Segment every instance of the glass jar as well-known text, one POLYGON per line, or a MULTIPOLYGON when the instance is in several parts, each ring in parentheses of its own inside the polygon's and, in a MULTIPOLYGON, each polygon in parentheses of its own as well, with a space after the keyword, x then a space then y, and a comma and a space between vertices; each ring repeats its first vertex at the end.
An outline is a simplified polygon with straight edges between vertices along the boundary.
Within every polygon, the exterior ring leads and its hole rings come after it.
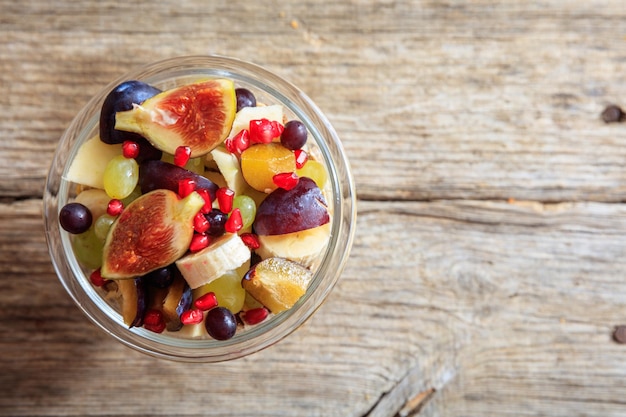
POLYGON ((214 362, 234 359, 253 353, 269 346, 291 333, 313 314, 327 297, 339 278, 349 254, 355 229, 356 208, 354 186, 346 157, 339 138, 327 119, 309 97, 293 85, 276 75, 254 64, 222 56, 189 56, 169 59, 146 65, 127 73, 104 88, 78 113, 61 138, 50 167, 44 194, 44 220, 48 247, 57 275, 70 296, 87 317, 103 330, 124 344, 139 351, 158 357, 181 361, 214 362), (195 81, 200 78, 231 78, 237 87, 244 87, 254 92, 258 102, 266 104, 282 104, 288 119, 297 119, 303 122, 309 131, 309 143, 313 145, 318 159, 325 164, 328 174, 328 203, 331 214, 331 235, 327 249, 320 260, 306 294, 290 309, 236 334, 233 338, 223 341, 211 339, 184 339, 173 333, 155 333, 140 327, 129 328, 124 322, 116 305, 105 298, 89 279, 90 271, 79 264, 72 250, 69 234, 59 227, 58 217, 60 209, 75 196, 76 185, 65 179, 67 171, 81 144, 97 134, 100 109, 107 94, 117 85, 126 80, 140 80, 164 90, 195 81))

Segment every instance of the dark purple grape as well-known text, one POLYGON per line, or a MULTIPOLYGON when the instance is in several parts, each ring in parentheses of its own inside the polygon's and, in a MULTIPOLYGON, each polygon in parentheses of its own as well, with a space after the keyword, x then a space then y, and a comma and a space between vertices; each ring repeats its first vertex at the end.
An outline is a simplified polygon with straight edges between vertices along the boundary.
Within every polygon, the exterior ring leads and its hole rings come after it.
POLYGON ((235 335, 237 327, 237 319, 231 311, 224 307, 216 307, 208 311, 205 320, 205 326, 209 335, 215 339, 220 340, 226 340, 231 338, 235 335))
POLYGON ((92 214, 88 208, 82 204, 73 202, 75 203, 67 203, 61 210, 59 214, 59 221, 62 228, 68 232, 74 234, 80 234, 86 232, 91 227, 93 219, 92 214))
POLYGON ((115 129, 115 116, 117 112, 131 110, 134 104, 139 104, 161 92, 161 90, 143 82, 135 80, 123 82, 117 86, 109 93, 105 99, 101 110, 99 127, 100 129, 100 139, 105 143, 112 144, 121 143, 127 140, 139 142, 143 137, 135 133, 121 131, 115 129))
POLYGON ((144 281, 151 286, 157 288, 166 288, 170 286, 174 280, 174 274, 172 270, 174 268, 173 264, 156 270, 144 275, 144 281))
POLYGON ((210 236, 217 237, 222 236, 225 232, 225 224, 229 216, 218 209, 212 209, 209 213, 205 214, 205 218, 206 218, 210 225, 210 226, 206 233, 210 236))
POLYGON ((287 148, 291 150, 295 150, 300 149, 306 144, 307 138, 307 130, 304 124, 297 120, 291 120, 286 123, 280 139, 282 145, 287 148))
POLYGON ((139 153, 137 157, 135 157, 136 161, 140 164, 145 161, 154 160, 160 160, 163 153, 158 149, 153 146, 149 141, 144 138, 140 136, 137 142, 139 146, 139 153))
POLYGON ((236 111, 238 111, 245 107, 256 107, 256 98, 252 92, 244 88, 238 88, 234 91, 236 92, 237 106, 236 111))

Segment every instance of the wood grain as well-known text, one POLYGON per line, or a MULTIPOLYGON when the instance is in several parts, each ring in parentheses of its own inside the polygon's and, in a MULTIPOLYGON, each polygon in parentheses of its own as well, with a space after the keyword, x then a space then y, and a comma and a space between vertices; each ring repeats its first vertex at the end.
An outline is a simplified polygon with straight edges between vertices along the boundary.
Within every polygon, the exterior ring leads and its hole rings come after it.
POLYGON ((617 0, 519 2, 407 0, 204 2, 193 0, 152 2, 0 0, 0 290, 0 416, 100 415, 229 416, 613 416, 624 415, 625 348, 610 338, 615 326, 626 322, 626 261, 626 124, 604 124, 599 115, 608 103, 626 104, 625 5, 617 0), (302 87, 328 116, 341 137, 352 166, 358 194, 358 223, 353 252, 340 282, 318 313, 286 340, 242 360, 210 365, 189 365, 153 359, 122 346, 84 318, 59 283, 48 256, 42 224, 41 200, 47 169, 60 135, 83 104, 109 82, 137 65, 177 55, 215 53, 253 60, 302 87))

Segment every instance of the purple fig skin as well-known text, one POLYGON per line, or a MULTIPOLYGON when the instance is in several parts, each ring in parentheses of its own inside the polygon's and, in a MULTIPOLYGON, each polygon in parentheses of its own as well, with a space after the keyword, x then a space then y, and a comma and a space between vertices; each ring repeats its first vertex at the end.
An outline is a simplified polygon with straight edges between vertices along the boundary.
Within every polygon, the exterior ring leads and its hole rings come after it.
POLYGON ((177 193, 179 190, 179 182, 184 179, 193 179, 196 183, 196 190, 207 190, 210 196, 212 202, 215 198, 218 186, 207 178, 170 163, 158 160, 148 160, 140 164, 139 169, 139 184, 142 194, 158 189, 167 189, 177 193))
POLYGON ((295 187, 290 190, 279 188, 268 195, 258 208, 253 226, 255 232, 260 235, 277 235, 296 232, 324 225, 331 220, 327 208, 327 204, 320 189, 313 180, 307 177, 301 177, 295 187))
POLYGON ((134 282, 137 294, 137 313, 134 319, 129 328, 136 327, 141 327, 143 324, 143 320, 146 309, 146 293, 145 284, 142 279, 143 278, 139 277, 134 279, 134 282))

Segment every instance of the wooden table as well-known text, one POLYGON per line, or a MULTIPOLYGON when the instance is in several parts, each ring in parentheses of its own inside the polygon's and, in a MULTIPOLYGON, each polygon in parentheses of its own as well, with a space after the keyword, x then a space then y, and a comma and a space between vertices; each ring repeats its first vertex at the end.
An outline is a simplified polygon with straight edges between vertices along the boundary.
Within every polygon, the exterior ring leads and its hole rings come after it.
POLYGON ((205 1, 193 0, 133 1, 0 0, 0 414, 9 416, 90 415, 202 416, 614 416, 626 414, 626 346, 613 340, 614 329, 626 320, 626 124, 602 122, 600 115, 607 104, 626 105, 626 7, 622 0, 459 1, 205 1), (351 258, 332 295, 315 316, 282 343, 243 359, 220 364, 186 364, 154 359, 124 347, 89 323, 64 291, 49 262, 42 224, 42 193, 48 165, 60 135, 87 100, 111 80, 140 64, 171 56, 214 53, 250 60, 278 73, 306 91, 326 113, 340 135, 352 165, 358 196, 358 227, 351 258))

